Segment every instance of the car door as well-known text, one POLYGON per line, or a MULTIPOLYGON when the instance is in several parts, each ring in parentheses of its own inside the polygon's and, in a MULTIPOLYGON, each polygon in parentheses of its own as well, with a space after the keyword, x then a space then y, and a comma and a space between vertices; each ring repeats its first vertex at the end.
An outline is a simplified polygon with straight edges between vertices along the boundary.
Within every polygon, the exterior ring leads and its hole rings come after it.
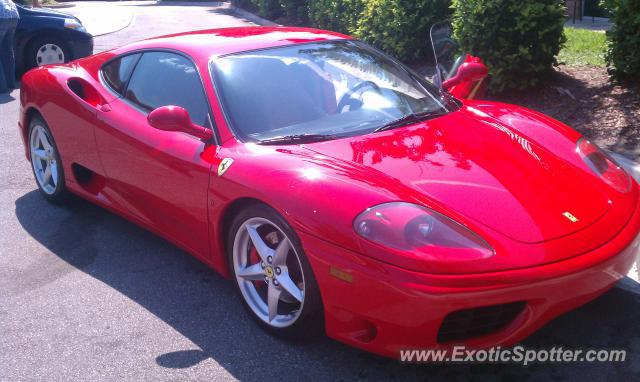
POLYGON ((186 133, 161 131, 150 126, 147 120, 148 113, 158 107, 172 105, 184 107, 189 113, 194 123, 211 128, 210 110, 197 68, 189 58, 175 52, 159 51, 148 51, 117 58, 104 65, 101 74, 104 84, 122 96, 97 113, 96 139, 107 179, 106 194, 113 204, 125 209, 148 226, 164 234, 195 254, 206 256, 209 251, 207 205, 207 193, 212 156, 217 147, 211 142, 206 142, 186 133))

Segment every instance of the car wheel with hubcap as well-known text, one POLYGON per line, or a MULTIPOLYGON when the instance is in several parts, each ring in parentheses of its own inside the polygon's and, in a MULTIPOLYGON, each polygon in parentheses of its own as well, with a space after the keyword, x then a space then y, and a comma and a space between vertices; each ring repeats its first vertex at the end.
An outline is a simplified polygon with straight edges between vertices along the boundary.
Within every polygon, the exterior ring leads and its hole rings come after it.
POLYGON ((45 65, 54 64, 61 64, 69 61, 70 57, 70 54, 65 44, 61 41, 52 37, 43 37, 30 42, 26 51, 25 62, 28 68, 32 68, 45 65))
POLYGON ((50 131, 46 123, 39 117, 34 117, 29 126, 29 149, 32 168, 36 182, 40 191, 49 201, 56 202, 61 202, 66 198, 67 194, 62 166, 57 147, 50 131))
POLYGON ((246 308, 258 323, 271 333, 281 337, 292 339, 311 336, 321 331, 323 325, 322 305, 318 286, 310 266, 294 231, 278 213, 265 205, 257 204, 245 209, 237 215, 233 222, 228 239, 230 271, 246 308))

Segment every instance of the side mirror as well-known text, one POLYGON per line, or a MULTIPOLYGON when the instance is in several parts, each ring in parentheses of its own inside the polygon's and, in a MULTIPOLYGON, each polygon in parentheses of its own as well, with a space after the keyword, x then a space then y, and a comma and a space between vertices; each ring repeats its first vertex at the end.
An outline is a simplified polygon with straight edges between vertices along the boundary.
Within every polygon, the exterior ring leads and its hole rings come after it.
POLYGON ((458 69, 456 75, 443 82, 443 86, 446 90, 450 88, 464 82, 472 82, 481 80, 485 78, 488 74, 488 68, 484 64, 475 62, 464 62, 458 69))
POLYGON ((181 107, 175 106, 163 106, 154 110, 148 115, 147 119, 150 125, 155 128, 164 131, 185 132, 198 138, 208 140, 213 137, 213 132, 209 129, 193 124, 187 110, 181 107))

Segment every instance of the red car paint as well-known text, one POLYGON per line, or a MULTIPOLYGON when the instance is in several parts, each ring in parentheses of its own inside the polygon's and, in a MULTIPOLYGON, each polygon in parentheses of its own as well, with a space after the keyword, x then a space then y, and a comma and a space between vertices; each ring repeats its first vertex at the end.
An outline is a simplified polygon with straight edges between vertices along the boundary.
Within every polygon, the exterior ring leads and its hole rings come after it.
POLYGON ((472 64, 476 65, 476 74, 478 74, 479 79, 465 80, 459 80, 448 84, 447 81, 443 84, 452 95, 458 98, 473 99, 481 98, 485 95, 488 71, 488 70, 480 58, 466 54, 465 56, 463 65, 468 64, 472 64))
MULTIPOLYGON (((224 244, 227 218, 246 200, 259 200, 278 210, 299 235, 320 287, 325 311, 326 332, 330 337, 377 354, 396 357, 400 348, 451 347, 437 341, 437 333, 446 314, 459 310, 518 301, 526 301, 526 309, 508 326, 494 333, 465 341, 467 345, 481 347, 516 343, 551 319, 598 296, 626 274, 637 254, 640 225, 638 185, 634 182, 629 192, 616 191, 595 175, 575 151, 581 134, 544 115, 513 105, 466 100, 458 111, 426 122, 389 131, 305 145, 262 146, 238 141, 227 125, 207 70, 211 56, 248 50, 349 37, 335 33, 308 29, 252 27, 202 31, 147 40, 63 65, 38 68, 26 74, 22 82, 20 127, 26 145, 26 128, 35 111, 45 118, 57 143, 69 190, 149 229, 180 246, 222 274, 228 276, 224 244), (171 48, 190 56, 198 67, 216 124, 217 146, 185 134, 151 128, 147 116, 119 99, 102 85, 98 69, 109 59, 130 51, 171 48), (378 246, 355 234, 352 221, 367 208, 390 201, 406 201, 426 206, 470 228, 495 248, 495 257, 467 262, 433 261, 378 246), (87 181, 74 177, 74 164, 93 170, 94 176, 87 181), (223 158, 234 159, 233 166, 221 177, 216 172, 223 158), (70 90, 69 83, 84 90, 83 99, 70 90), (575 224, 561 215, 568 211, 580 219, 575 224)), ((478 82, 450 89, 460 97, 476 95, 478 82)))

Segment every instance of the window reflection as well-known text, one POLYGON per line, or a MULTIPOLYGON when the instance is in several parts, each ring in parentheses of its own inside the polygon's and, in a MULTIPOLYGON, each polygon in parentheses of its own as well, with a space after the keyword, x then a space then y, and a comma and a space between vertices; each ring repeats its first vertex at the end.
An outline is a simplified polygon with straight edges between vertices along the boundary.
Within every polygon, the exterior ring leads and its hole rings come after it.
POLYGON ((232 55, 215 60, 212 69, 225 111, 235 131, 242 139, 253 141, 298 134, 322 134, 344 136, 368 133, 385 124, 408 114, 429 112, 440 113, 448 111, 436 88, 412 75, 404 68, 381 53, 361 43, 353 41, 332 41, 284 47, 232 55))

